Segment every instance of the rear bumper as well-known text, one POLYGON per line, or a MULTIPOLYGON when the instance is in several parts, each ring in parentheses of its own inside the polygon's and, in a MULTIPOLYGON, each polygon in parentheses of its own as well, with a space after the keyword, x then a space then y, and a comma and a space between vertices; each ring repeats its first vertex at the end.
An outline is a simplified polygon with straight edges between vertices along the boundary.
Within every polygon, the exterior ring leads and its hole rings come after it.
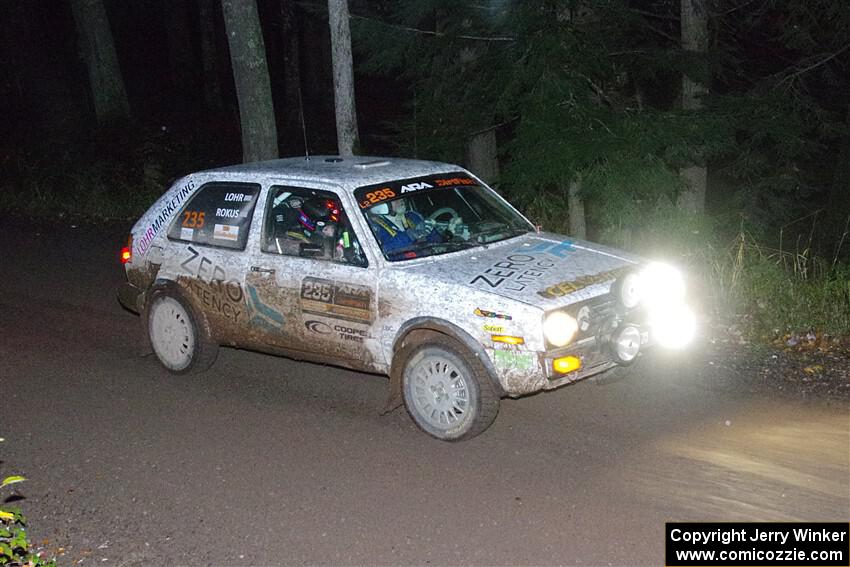
POLYGON ((117 288, 117 297, 120 304, 125 308, 137 314, 141 313, 143 303, 144 291, 140 288, 128 282, 124 282, 117 288))

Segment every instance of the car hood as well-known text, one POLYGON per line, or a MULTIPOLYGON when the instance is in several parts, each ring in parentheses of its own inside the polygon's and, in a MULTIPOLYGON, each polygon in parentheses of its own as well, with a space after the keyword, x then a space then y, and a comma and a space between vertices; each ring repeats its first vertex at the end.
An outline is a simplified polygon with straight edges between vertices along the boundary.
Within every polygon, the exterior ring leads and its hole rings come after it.
POLYGON ((640 262, 640 258, 615 249, 550 233, 530 233, 519 237, 462 252, 432 257, 422 262, 394 266, 410 274, 452 285, 458 285, 548 309, 570 304, 609 292, 611 284, 618 276, 640 262))

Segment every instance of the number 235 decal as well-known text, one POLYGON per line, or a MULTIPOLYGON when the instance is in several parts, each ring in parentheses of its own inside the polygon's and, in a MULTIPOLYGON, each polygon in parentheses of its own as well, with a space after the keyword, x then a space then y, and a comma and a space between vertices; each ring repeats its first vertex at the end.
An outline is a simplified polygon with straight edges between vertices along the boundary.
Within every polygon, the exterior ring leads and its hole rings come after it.
POLYGON ((182 223, 183 227, 199 229, 203 227, 205 222, 205 212, 191 211, 184 211, 184 217, 182 223))
POLYGON ((366 200, 360 202, 360 208, 366 208, 396 196, 396 193, 391 189, 386 188, 380 189, 365 194, 366 200))

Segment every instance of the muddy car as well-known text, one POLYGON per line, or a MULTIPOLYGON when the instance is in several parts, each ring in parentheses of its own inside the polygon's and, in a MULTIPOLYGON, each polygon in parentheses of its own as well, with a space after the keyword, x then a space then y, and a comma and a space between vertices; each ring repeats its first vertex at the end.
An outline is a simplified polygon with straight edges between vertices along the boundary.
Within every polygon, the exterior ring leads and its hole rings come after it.
POLYGON ((134 226, 122 254, 127 277, 118 294, 121 304, 140 315, 150 347, 165 368, 177 374, 205 371, 214 362, 219 346, 244 348, 390 376, 387 412, 403 404, 416 424, 426 433, 443 440, 468 439, 486 430, 496 417, 501 399, 555 388, 632 363, 652 345, 682 348, 693 334, 694 317, 686 305, 683 278, 670 266, 645 262, 625 252, 540 231, 504 199, 468 171, 455 165, 406 159, 311 157, 248 164, 200 172, 178 180, 134 226))

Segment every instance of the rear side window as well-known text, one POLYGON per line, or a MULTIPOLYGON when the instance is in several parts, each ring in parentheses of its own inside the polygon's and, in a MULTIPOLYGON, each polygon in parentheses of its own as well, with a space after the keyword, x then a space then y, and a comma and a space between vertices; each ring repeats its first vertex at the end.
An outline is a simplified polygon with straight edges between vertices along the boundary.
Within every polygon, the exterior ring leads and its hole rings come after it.
POLYGON ((260 189, 260 185, 243 183, 223 183, 213 182, 200 187, 193 198, 189 200, 181 212, 173 221, 168 233, 169 239, 231 249, 244 250, 246 243, 254 209, 260 189))

